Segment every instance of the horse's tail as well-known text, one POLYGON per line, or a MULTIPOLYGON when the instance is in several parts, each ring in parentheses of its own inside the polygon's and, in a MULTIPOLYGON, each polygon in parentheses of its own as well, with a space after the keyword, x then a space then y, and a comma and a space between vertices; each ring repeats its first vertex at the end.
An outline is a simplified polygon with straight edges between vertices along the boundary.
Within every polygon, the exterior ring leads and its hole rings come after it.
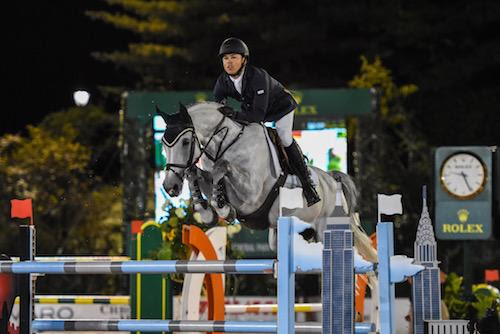
POLYGON ((349 215, 351 218, 351 224, 354 236, 355 244, 360 254, 367 260, 373 262, 377 262, 377 251, 373 246, 369 237, 366 233, 361 224, 357 210, 358 208, 358 191, 352 177, 342 172, 336 171, 329 171, 328 173, 338 182, 342 183, 342 188, 349 210, 349 215))
POLYGON ((349 210, 350 215, 357 211, 357 207, 358 203, 357 199, 359 195, 355 184, 352 177, 345 173, 338 171, 329 171, 328 174, 334 178, 338 182, 342 183, 342 188, 349 210))

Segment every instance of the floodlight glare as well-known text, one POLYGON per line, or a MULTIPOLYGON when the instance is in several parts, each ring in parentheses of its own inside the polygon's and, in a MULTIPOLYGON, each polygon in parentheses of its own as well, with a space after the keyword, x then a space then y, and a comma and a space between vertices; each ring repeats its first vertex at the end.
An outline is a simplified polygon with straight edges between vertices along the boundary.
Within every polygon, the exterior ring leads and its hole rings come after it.
POLYGON ((79 91, 75 91, 73 94, 74 101, 77 106, 85 106, 87 105, 89 101, 90 95, 87 91, 81 90, 77 90, 79 91))

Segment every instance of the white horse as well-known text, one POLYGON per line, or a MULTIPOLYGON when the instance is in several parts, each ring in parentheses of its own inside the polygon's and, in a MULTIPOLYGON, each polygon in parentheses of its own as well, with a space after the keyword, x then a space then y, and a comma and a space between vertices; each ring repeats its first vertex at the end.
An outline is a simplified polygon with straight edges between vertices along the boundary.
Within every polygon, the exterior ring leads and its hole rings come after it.
MULTIPOLYGON (((252 229, 269 229, 269 245, 275 250, 277 220, 279 216, 278 189, 287 174, 275 175, 271 172, 272 157, 266 139, 264 126, 260 124, 241 124, 226 116, 222 109, 226 106, 212 102, 201 102, 187 108, 181 104, 178 114, 168 115, 158 110, 166 122, 166 130, 162 141, 167 160, 166 174, 163 186, 170 196, 178 196, 182 188, 184 178, 188 179, 194 202, 194 209, 200 213, 205 223, 216 222, 219 216, 231 220, 237 217, 242 224, 252 229), (205 194, 209 201, 205 200, 201 193, 205 194)), ((372 247, 370 239, 362 229, 355 209, 357 192, 353 181, 347 174, 335 171, 327 172, 311 166, 317 177, 316 189, 322 200, 310 207, 304 204, 303 208, 291 209, 287 211, 287 215, 296 217, 311 224, 317 232, 322 232, 325 226, 318 226, 318 218, 331 216, 336 205, 337 182, 341 182, 351 219, 355 240, 355 244, 360 254, 369 261, 376 262, 376 250, 372 247)), ((322 233, 317 233, 317 238, 322 241, 322 233)))

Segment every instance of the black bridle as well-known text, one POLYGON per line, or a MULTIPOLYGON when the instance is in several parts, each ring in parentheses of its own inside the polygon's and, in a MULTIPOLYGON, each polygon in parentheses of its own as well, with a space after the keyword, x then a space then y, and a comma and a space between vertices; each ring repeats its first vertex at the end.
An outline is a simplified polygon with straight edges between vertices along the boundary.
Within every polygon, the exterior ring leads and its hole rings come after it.
POLYGON ((172 171, 177 178, 182 182, 183 182, 186 170, 192 168, 200 159, 204 153, 211 161, 215 162, 222 157, 225 152, 232 146, 233 146, 243 133, 246 126, 243 124, 237 136, 231 141, 229 145, 222 149, 222 146, 229 132, 229 128, 227 126, 221 127, 227 117, 225 114, 221 119, 206 144, 202 146, 192 126, 186 128, 176 136, 176 137, 170 144, 163 136, 162 141, 166 146, 170 147, 174 146, 183 135, 188 132, 192 132, 190 143, 190 155, 185 164, 177 163, 167 163, 165 167, 165 171, 172 171), (226 131, 223 136, 214 155, 210 154, 207 149, 211 141, 222 131, 226 131), (195 145, 195 141, 200 149, 200 155, 196 158, 194 157, 195 145), (174 169, 172 168, 182 168, 182 175, 174 169))
POLYGON ((165 167, 165 171, 172 171, 177 178, 182 182, 183 182, 186 169, 190 168, 196 164, 200 158, 203 152, 194 160, 195 142, 197 142, 199 147, 201 146, 193 128, 189 127, 184 130, 170 143, 163 137, 162 141, 166 146, 170 147, 174 146, 181 137, 187 132, 191 132, 190 149, 190 154, 185 164, 177 163, 167 163, 165 167), (174 168, 182 168, 182 177, 174 168))

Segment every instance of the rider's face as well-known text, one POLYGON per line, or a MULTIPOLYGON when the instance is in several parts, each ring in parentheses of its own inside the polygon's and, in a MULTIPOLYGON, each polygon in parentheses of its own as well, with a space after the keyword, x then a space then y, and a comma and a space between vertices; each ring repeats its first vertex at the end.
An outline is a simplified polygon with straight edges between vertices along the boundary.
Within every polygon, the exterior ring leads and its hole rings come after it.
POLYGON ((245 62, 245 58, 240 54, 233 53, 229 54, 225 54, 222 58, 223 67, 226 73, 230 75, 236 75, 245 62))

